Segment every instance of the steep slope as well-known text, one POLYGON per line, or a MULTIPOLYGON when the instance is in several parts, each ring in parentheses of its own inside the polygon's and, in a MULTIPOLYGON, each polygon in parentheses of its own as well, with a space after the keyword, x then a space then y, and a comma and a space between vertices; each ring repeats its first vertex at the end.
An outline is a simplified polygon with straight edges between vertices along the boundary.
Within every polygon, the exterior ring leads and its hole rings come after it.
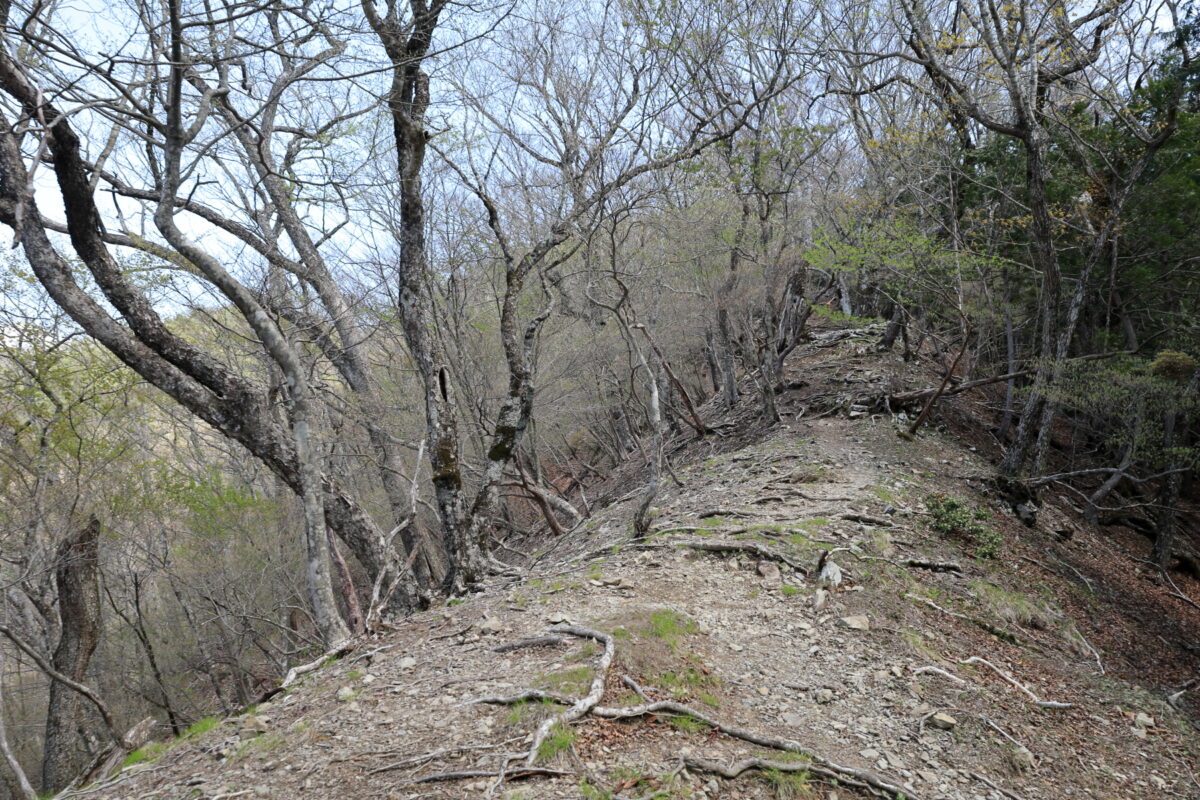
MULTIPOLYGON (((1194 642, 1200 614, 1136 568, 1136 542, 1086 528, 1051 503, 1029 530, 987 495, 988 447, 933 429, 912 443, 896 437, 892 419, 851 405, 872 387, 895 388, 901 366, 870 351, 864 338, 837 334, 797 351, 788 366, 795 388, 781 400, 788 421, 768 429, 755 424, 751 400, 722 435, 676 442, 671 453, 681 485, 667 485, 657 503, 655 536, 636 542, 628 534, 641 474, 637 464, 612 479, 613 502, 535 560, 521 582, 497 580, 478 596, 407 619, 264 704, 128 768, 108 785, 73 794, 93 798, 685 798, 851 798, 900 791, 907 798, 1096 798, 1107 800, 1198 796, 1197 743, 1183 694, 1177 711, 1164 697, 1196 671, 1194 642), (820 589, 814 568, 825 551, 844 573, 842 586, 820 589), (579 717, 569 724, 551 724, 564 713, 579 717)), ((966 400, 944 418, 970 411, 966 400)))

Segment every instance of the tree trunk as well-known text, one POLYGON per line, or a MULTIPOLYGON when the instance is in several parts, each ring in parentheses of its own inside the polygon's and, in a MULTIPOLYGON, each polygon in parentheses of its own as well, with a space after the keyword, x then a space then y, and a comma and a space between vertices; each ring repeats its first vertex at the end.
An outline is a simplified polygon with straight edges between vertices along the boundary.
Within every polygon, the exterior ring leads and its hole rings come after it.
POLYGON ((735 358, 727 308, 721 307, 718 311, 718 326, 721 366, 721 382, 724 395, 726 408, 731 410, 736 406, 738 398, 738 391, 735 368, 735 358))
POLYGON ((891 350, 905 325, 904 311, 901 303, 893 303, 889 321, 883 336, 880 341, 880 348, 886 351, 891 350))
POLYGON ((20 800, 37 800, 37 794, 33 788, 21 764, 12 750, 8 738, 6 726, 6 704, 4 698, 4 688, 2 679, 4 674, 4 651, 0 647, 0 751, 13 777, 14 787, 14 794, 19 793, 20 800))
MULTIPOLYGON (((60 637, 50 663, 54 669, 77 683, 84 684, 88 666, 99 640, 101 622, 98 571, 99 520, 93 516, 82 530, 66 539, 59 549, 55 574, 61 624, 60 637)), ((52 680, 50 684, 42 767, 42 790, 56 791, 68 785, 94 754, 90 715, 86 714, 81 696, 60 681, 52 680)))
MULTIPOLYGON (((1154 519, 1155 535, 1152 560, 1161 569, 1166 570, 1169 566, 1177 525, 1177 507, 1184 475, 1182 470, 1183 460, 1174 450, 1186 445, 1186 425, 1178 408, 1171 408, 1166 412, 1164 420, 1163 444, 1166 468, 1171 471, 1162 481, 1156 498, 1154 519)), ((1181 396, 1186 400, 1194 395, 1200 385, 1200 371, 1196 371, 1181 396)))

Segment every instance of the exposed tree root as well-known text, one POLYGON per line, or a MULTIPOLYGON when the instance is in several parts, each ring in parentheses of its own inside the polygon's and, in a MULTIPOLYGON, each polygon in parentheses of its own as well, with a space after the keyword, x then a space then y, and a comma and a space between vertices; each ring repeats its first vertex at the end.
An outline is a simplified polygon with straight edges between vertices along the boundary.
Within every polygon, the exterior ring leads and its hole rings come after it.
POLYGON ((894 527, 894 523, 889 520, 860 513, 854 512, 851 512, 840 515, 840 519, 878 527, 894 527))
POLYGON ((1003 671, 990 662, 977 656, 972 657, 958 662, 963 665, 976 664, 981 664, 988 667, 1004 680, 1027 696, 1037 705, 1044 708, 1063 709, 1073 708, 1073 704, 1053 701, 1043 700, 1037 695, 1014 678, 1003 671))
POLYGON ((583 638, 591 638, 604 644, 604 651, 597 664, 594 677, 588 694, 576 702, 560 714, 546 719, 539 726, 535 733, 525 761, 526 767, 533 767, 536 763, 541 745, 554 727, 558 725, 564 725, 579 719, 594 709, 602 697, 607 676, 615 655, 615 639, 607 634, 580 626, 563 625, 550 629, 555 633, 564 633, 583 638))
POLYGON ((766 559, 782 563, 803 574, 807 575, 808 570, 790 557, 756 542, 750 541, 710 540, 699 540, 695 541, 684 541, 675 543, 670 546, 709 552, 745 552, 754 554, 766 559))
POLYGON ((982 619, 946 609, 930 600, 911 593, 905 593, 905 597, 921 603, 945 614, 971 623, 999 638, 1012 644, 1019 644, 1018 638, 1013 634, 982 619))
MULTIPOLYGON (((802 772, 819 775, 832 780, 836 780, 838 784, 863 789, 885 796, 891 796, 889 792, 874 787, 864 781, 859 781, 848 775, 805 761, 776 761, 759 758, 746 758, 726 765, 718 762, 693 756, 684 756, 682 760, 684 764, 695 771, 702 771, 719 775, 727 779, 734 779, 750 769, 780 772, 802 772)), ((910 793, 904 797, 914 797, 910 793)))
MULTIPOLYGON (((492 770, 476 769, 462 770, 439 773, 418 778, 409 781, 401 786, 487 777, 495 778, 502 775, 507 779, 517 779, 534 776, 552 776, 556 777, 574 775, 574 772, 535 766, 524 766, 509 770, 492 770)), ((507 760, 511 760, 521 756, 516 753, 507 760)))
POLYGON ((457 705, 475 705, 480 704, 503 705, 513 705, 519 703, 533 701, 549 701, 568 706, 575 704, 575 700, 567 696, 540 690, 527 690, 513 695, 503 696, 487 696, 463 702, 457 705))
MULTIPOLYGON (((812 753, 797 742, 729 725, 685 704, 673 701, 650 701, 642 688, 630 677, 624 675, 623 682, 646 702, 636 706, 612 707, 599 705, 615 655, 615 639, 607 634, 583 627, 564 625, 550 629, 553 634, 563 633, 602 642, 605 649, 596 666, 595 675, 587 696, 572 702, 569 698, 538 690, 530 690, 509 696, 482 697, 468 703, 510 705, 531 700, 548 700, 570 706, 562 712, 543 720, 537 729, 528 752, 504 759, 505 766, 497 771, 459 771, 427 777, 423 781, 478 777, 499 777, 538 774, 533 772, 541 745, 554 727, 571 723, 589 715, 603 719, 618 720, 665 714, 690 717, 725 735, 767 748, 802 756, 804 761, 777 763, 762 759, 749 759, 727 767, 704 759, 685 760, 690 766, 733 778, 750 768, 803 770, 845 783, 857 785, 883 796, 920 800, 919 796, 910 789, 893 783, 871 772, 834 763, 812 753), (506 764, 518 757, 524 758, 524 768, 506 774, 506 764)), ((543 774, 560 774, 553 770, 543 774)))
POLYGON ((930 673, 942 676, 960 685, 966 685, 968 682, 962 678, 940 668, 933 666, 922 666, 912 670, 914 674, 925 674, 930 673))
POLYGON ((717 508, 704 511, 696 515, 697 519, 705 519, 715 517, 731 517, 745 519, 754 517, 753 515, 744 511, 733 509, 727 509, 717 508))
POLYGON ((859 781, 871 788, 898 798, 902 796, 908 800, 921 800, 915 792, 887 781, 871 772, 837 764, 826 760, 814 754, 796 742, 741 728, 723 723, 692 707, 673 701, 656 701, 632 707, 610 707, 596 706, 591 709, 591 715, 606 719, 627 719, 663 713, 692 717, 717 731, 738 739, 767 748, 804 756, 811 760, 806 767, 808 771, 842 779, 848 778, 859 781))
POLYGON ((961 565, 955 562, 943 562, 912 558, 896 560, 883 557, 862 555, 848 548, 841 548, 860 561, 882 561, 900 567, 908 567, 922 569, 937 572, 953 572, 961 575, 963 571, 961 565))

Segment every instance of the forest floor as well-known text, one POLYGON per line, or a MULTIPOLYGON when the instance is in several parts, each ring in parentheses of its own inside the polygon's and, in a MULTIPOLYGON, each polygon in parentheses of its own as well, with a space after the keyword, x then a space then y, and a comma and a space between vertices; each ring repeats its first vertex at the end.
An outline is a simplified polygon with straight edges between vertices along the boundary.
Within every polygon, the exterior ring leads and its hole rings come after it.
POLYGON ((760 425, 751 395, 716 436, 680 438, 668 448, 680 486, 665 476, 652 537, 633 541, 630 520, 644 473, 639 463, 610 479, 611 502, 532 561, 522 580, 496 578, 481 594, 409 618, 304 678, 282 694, 125 770, 107 784, 71 793, 96 799, 367 798, 854 798, 871 796, 870 784, 897 786, 908 800, 1200 798, 1198 708, 1191 693, 1166 701, 1200 666, 1200 611, 1175 595, 1200 598, 1200 584, 1180 575, 1171 587, 1144 564, 1149 542, 1131 531, 1086 526, 1059 496, 1050 498, 1033 529, 1023 526, 988 488, 995 445, 971 419, 979 399, 955 398, 914 442, 896 436, 896 419, 855 405, 856 397, 934 381, 870 347, 873 338, 821 336, 791 355, 779 426, 760 425), (987 514, 973 537, 936 532, 929 498, 940 493, 987 514), (597 707, 549 731, 527 769, 525 756, 542 721, 561 714, 594 688, 602 693, 597 707), (844 584, 826 594, 816 586, 815 565, 824 549, 844 571, 844 584), (729 778, 712 771, 749 757, 774 763, 729 778), (544 694, 505 704, 475 702, 533 690, 544 694), (559 628, 555 643, 505 648, 559 628), (703 718, 687 717, 652 701, 685 703, 703 718))

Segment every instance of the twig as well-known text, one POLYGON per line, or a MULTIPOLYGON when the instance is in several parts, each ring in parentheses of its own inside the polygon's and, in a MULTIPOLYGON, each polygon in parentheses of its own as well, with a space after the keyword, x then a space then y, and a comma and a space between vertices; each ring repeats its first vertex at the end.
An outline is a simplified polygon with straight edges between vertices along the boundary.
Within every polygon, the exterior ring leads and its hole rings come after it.
POLYGON ((1161 571, 1168 584, 1172 587, 1173 591, 1168 593, 1185 602, 1195 608, 1200 609, 1200 605, 1185 595, 1181 591, 1171 578, 1166 569, 1161 571))

